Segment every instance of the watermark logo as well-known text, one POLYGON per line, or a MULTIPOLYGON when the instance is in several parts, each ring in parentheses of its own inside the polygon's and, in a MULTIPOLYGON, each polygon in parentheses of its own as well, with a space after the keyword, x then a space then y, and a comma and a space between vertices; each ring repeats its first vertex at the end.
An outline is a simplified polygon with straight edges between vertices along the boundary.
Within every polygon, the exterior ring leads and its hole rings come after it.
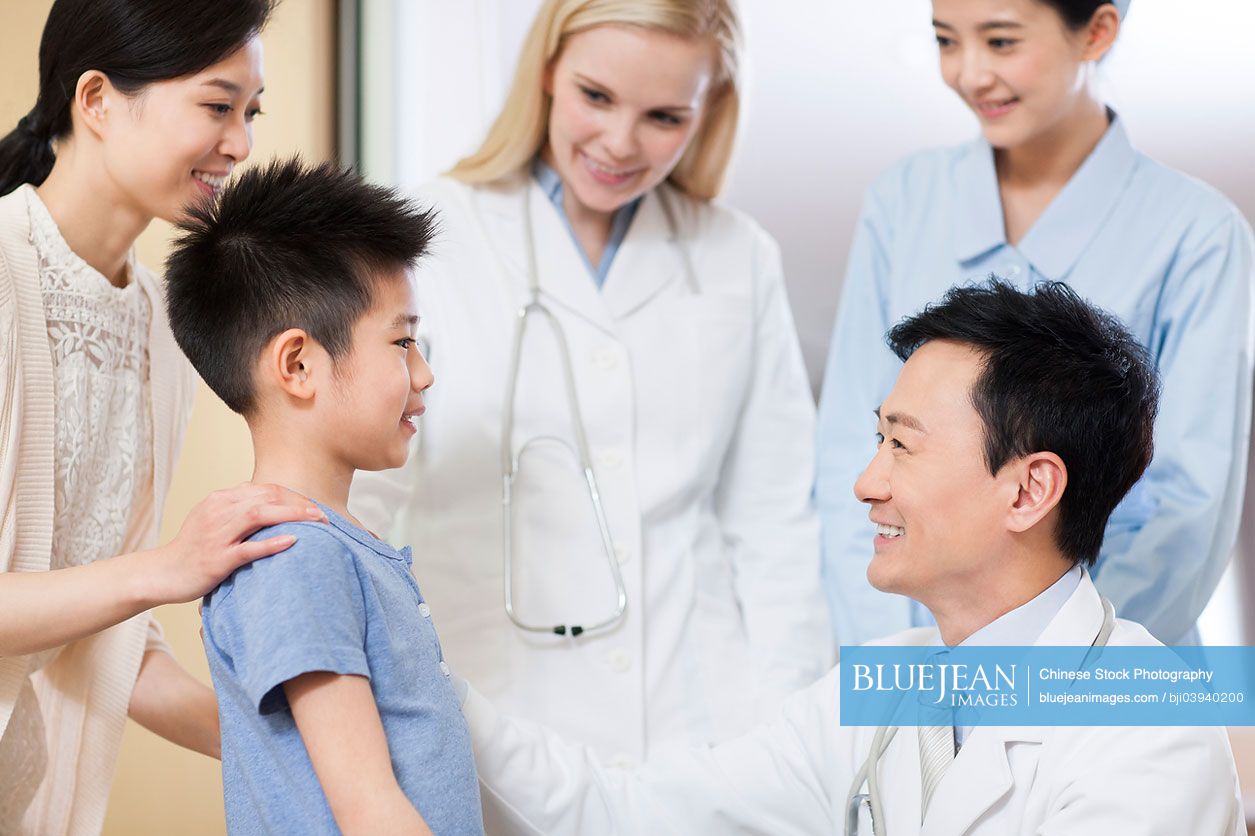
POLYGON ((843 726, 931 725, 949 721, 959 725, 1118 725, 1122 726, 1255 725, 1255 647, 988 647, 962 648, 864 646, 842 648, 840 714, 843 726))
POLYGON ((946 661, 929 661, 921 663, 895 663, 883 664, 852 663, 852 690, 856 693, 870 691, 882 693, 914 693, 917 702, 943 707, 1015 706, 1017 698, 1015 665, 950 663, 946 661))

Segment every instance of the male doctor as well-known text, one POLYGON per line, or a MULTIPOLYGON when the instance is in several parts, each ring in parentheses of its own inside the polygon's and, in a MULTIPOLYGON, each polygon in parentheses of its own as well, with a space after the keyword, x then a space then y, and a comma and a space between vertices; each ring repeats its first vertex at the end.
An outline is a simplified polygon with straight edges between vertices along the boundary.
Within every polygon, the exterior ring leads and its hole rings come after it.
MULTIPOLYGON (((889 344, 907 362, 874 420, 878 448, 854 490, 868 506, 876 553, 867 574, 877 588, 910 596, 931 609, 938 626, 908 630, 880 642, 901 645, 1092 645, 1104 624, 1104 606, 1086 570, 1098 553, 1107 517, 1150 462, 1158 383, 1142 349, 1119 322, 1087 305, 1064 284, 1042 284, 1029 294, 995 281, 958 290, 891 330, 889 344)), ((486 812, 511 832, 554 834, 837 834, 844 828, 851 782, 868 755, 874 729, 839 726, 837 670, 788 700, 775 722, 714 748, 664 750, 639 770, 602 768, 586 748, 572 745, 540 726, 503 717, 473 691, 463 704, 473 738, 486 812)), ((878 777, 884 820, 875 822, 877 836, 1050 834, 1235 836, 1244 832, 1233 759, 1223 729, 1201 727, 994 727, 922 729, 902 727, 879 760, 878 777)), ((1156 640, 1137 623, 1116 619, 1109 645, 1157 645, 1156 640)))

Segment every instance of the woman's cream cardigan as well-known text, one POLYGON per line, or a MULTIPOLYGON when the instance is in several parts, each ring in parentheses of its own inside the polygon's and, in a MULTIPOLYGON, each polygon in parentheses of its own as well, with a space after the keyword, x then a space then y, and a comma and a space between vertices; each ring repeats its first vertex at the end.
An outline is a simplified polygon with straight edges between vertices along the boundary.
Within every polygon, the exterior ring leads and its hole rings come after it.
MULTIPOLYGON (((20 689, 29 677, 35 687, 47 733, 48 770, 20 828, 16 822, 0 822, 0 833, 20 832, 48 836, 100 833, 131 694, 154 621, 147 612, 102 632, 68 645, 33 677, 29 672, 29 657, 0 657, 0 736, 8 727, 20 689)), ((54 510, 54 423, 53 368, 26 202, 20 190, 0 198, 0 571, 36 572, 49 570, 54 510)), ((122 548, 125 553, 155 545, 163 505, 195 391, 195 376, 170 333, 159 282, 141 268, 136 275, 150 302, 152 311, 149 344, 151 402, 154 452, 151 490, 135 511, 122 548)), ((17 780, 0 763, 0 781, 17 780)))

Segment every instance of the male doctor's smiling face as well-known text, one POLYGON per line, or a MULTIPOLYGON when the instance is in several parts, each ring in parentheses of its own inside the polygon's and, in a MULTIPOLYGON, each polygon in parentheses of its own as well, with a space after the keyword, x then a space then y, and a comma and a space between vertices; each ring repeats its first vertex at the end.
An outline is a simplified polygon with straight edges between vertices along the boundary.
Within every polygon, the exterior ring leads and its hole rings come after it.
POLYGON ((552 98, 544 158, 558 172, 566 187, 566 199, 575 198, 583 209, 609 214, 660 183, 677 164, 698 128, 716 64, 716 46, 708 38, 686 38, 656 29, 602 24, 569 36, 560 54, 545 76, 545 90, 552 98))
POLYGON ((984 424, 971 401, 972 387, 982 369, 983 356, 966 345, 948 341, 930 341, 914 352, 903 366, 895 386, 880 408, 877 419, 878 447, 874 457, 854 486, 858 499, 869 504, 875 553, 868 569, 868 579, 878 590, 902 594, 929 605, 952 590, 967 589, 997 565, 1006 543, 1006 510, 1018 491, 1018 483, 1004 471, 991 476, 984 454, 984 424))
POLYGON ((1066 129, 1071 118, 1092 102, 1086 83, 1094 63, 1108 51, 1118 28, 1118 14, 1108 5, 1086 25, 1073 30, 1055 8, 1042 0, 933 0, 933 19, 943 80, 978 117, 984 137, 995 148, 1010 149, 1066 129))

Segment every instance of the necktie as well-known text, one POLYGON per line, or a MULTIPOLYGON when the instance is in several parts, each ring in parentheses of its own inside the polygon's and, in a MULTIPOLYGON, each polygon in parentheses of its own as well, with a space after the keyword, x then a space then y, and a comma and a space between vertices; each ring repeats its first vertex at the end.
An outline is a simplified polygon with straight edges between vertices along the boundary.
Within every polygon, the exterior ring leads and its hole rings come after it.
MULTIPOLYGON (((953 724, 953 715, 950 710, 930 705, 922 708, 920 717, 921 723, 918 729, 918 735, 921 769, 921 787, 922 791, 921 822, 925 817, 935 790, 945 772, 955 758, 955 734, 953 724)), ((943 649, 928 658, 931 663, 942 666, 947 660, 950 651, 943 649)))
POLYGON ((922 801, 921 812, 921 820, 925 817, 935 790, 946 770, 955 758, 955 742, 953 725, 943 726, 921 726, 918 730, 921 770, 922 801))

